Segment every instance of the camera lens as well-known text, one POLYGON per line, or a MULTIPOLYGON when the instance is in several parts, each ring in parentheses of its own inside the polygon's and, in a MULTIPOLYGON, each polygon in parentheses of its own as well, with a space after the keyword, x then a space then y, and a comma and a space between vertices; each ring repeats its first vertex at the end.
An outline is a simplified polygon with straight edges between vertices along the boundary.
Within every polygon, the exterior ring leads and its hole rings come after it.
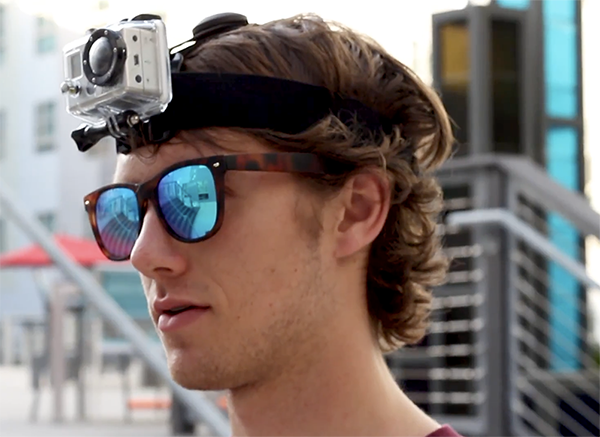
POLYGON ((116 84, 121 78, 125 62, 126 54, 125 42, 119 33, 113 31, 108 29, 98 29, 92 33, 82 53, 82 59, 83 71, 87 79, 93 84, 99 86, 111 86, 116 84))
POLYGON ((113 55, 111 44, 107 38, 101 38, 92 44, 89 54, 89 62, 93 73, 98 76, 102 76, 109 72, 113 55))

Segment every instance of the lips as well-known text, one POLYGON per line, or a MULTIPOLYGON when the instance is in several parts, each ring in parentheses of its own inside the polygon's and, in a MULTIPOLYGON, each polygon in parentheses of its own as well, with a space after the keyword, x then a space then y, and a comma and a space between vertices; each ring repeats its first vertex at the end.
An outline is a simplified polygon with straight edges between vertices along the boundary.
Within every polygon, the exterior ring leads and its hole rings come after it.
POLYGON ((198 318, 207 313, 210 309, 209 305, 187 301, 178 300, 169 298, 157 300, 152 304, 156 315, 157 328, 164 333, 181 329, 198 320, 198 318))
POLYGON ((211 308, 205 307, 191 306, 176 312, 166 311, 159 315, 157 323, 158 329, 164 333, 171 332, 182 329, 198 320, 209 312, 211 308))
POLYGON ((171 315, 175 315, 187 310, 200 307, 193 305, 183 305, 185 306, 181 306, 170 309, 163 312, 165 314, 171 315))
POLYGON ((201 308, 208 308, 211 306, 206 303, 200 302, 196 302, 189 300, 177 299, 169 297, 162 299, 158 299, 153 302, 153 308, 156 314, 160 315, 164 313, 173 314, 179 313, 194 307, 201 308))

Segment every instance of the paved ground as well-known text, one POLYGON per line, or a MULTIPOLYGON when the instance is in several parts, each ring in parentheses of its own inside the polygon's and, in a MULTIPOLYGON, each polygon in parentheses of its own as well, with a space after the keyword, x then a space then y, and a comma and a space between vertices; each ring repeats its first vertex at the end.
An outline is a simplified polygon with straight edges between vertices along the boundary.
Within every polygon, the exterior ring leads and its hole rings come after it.
MULTIPOLYGON (((168 411, 136 411, 132 413, 130 424, 125 422, 125 400, 120 385, 122 380, 115 374, 100 377, 88 378, 87 407, 87 420, 83 422, 76 420, 76 397, 75 386, 69 385, 64 392, 64 423, 58 424, 53 421, 53 401, 51 388, 46 383, 40 397, 38 422, 33 423, 29 418, 33 398, 28 371, 25 367, 0 367, 0 437, 7 437, 56 437, 68 437, 141 436, 148 437, 169 436, 168 411)), ((164 389, 144 389, 137 386, 131 391, 137 398, 168 398, 168 392, 164 389)), ((206 434, 205 430, 199 430, 197 435, 206 434)))
POLYGON ((65 425, 45 424, 31 425, 12 423, 9 422, 5 423, 0 423, 0 436, 5 437, 111 437, 115 436, 122 437, 126 436, 153 437, 161 437, 170 435, 168 429, 164 426, 141 425, 141 424, 130 425, 116 424, 112 425, 106 424, 89 424, 83 425, 75 424, 65 425))

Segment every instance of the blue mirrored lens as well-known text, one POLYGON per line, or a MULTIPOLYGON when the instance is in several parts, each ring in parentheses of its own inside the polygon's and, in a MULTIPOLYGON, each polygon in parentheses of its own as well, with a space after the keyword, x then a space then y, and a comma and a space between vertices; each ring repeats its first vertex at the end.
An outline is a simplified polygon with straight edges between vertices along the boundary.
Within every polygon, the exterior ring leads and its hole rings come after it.
POLYGON ((140 225, 140 220, 138 203, 134 191, 128 188, 114 188, 103 192, 98 199, 96 207, 96 216, 98 229, 103 245, 114 258, 125 258, 130 255, 131 251, 139 233, 140 225))
POLYGON ((183 239, 190 240, 201 238, 213 229, 217 220, 217 199, 214 178, 209 168, 203 165, 192 165, 174 170, 165 176, 158 185, 158 202, 166 221, 173 231, 183 239))

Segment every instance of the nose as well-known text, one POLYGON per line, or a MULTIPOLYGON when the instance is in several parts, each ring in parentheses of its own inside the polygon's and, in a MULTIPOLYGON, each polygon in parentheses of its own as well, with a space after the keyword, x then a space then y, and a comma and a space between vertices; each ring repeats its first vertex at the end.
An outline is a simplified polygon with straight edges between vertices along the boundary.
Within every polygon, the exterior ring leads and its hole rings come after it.
POLYGON ((174 277, 183 273, 186 269, 187 261, 182 251, 177 247, 182 244, 169 235, 163 226, 153 206, 149 205, 148 209, 144 217, 141 231, 135 243, 131 253, 131 262, 135 269, 147 277, 152 279, 156 279, 160 276, 169 276, 174 277))

